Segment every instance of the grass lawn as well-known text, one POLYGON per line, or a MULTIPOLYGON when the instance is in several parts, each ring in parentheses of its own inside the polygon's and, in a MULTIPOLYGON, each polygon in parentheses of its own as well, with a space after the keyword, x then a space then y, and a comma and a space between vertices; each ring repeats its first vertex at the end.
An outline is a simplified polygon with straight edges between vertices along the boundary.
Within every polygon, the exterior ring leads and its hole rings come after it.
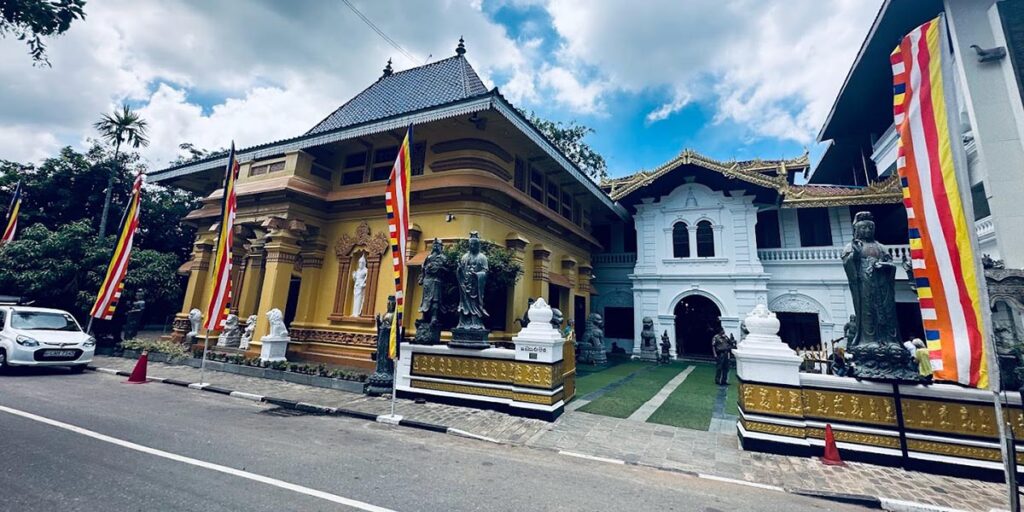
MULTIPOLYGON (((714 383, 715 365, 705 363, 691 363, 696 367, 687 378, 649 418, 648 422, 698 430, 708 430, 715 403, 720 388, 714 383)), ((734 371, 730 371, 730 385, 727 392, 724 413, 738 415, 737 406, 737 381, 734 371)))
POLYGON ((626 418, 651 398, 669 381, 684 369, 688 365, 681 363, 673 363, 669 365, 657 367, 639 374, 628 383, 610 392, 581 408, 580 411, 619 418, 626 418))
POLYGON ((729 383, 730 383, 723 413, 737 416, 739 415, 738 406, 738 378, 734 367, 730 372, 729 383))
POLYGON ((633 373, 644 368, 647 364, 637 361, 627 361, 609 368, 594 372, 587 372, 584 366, 582 373, 580 365, 577 368, 576 397, 581 398, 587 394, 602 388, 612 383, 624 378, 633 373))

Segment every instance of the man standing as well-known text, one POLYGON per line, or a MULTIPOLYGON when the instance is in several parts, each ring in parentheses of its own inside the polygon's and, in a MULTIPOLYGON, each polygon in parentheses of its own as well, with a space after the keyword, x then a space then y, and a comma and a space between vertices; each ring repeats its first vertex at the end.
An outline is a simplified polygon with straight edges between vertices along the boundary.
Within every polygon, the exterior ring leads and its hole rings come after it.
POLYGON ((732 345, 730 339, 725 333, 723 328, 719 326, 715 335, 712 341, 712 353, 716 360, 716 376, 715 380, 717 385, 728 385, 728 376, 730 368, 730 356, 732 345))

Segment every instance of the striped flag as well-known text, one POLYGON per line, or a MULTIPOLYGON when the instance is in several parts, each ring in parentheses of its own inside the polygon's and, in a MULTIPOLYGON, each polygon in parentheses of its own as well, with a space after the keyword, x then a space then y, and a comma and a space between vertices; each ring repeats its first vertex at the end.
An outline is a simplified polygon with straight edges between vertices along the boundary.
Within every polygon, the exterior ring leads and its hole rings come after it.
POLYGON ((411 124, 400 148, 387 183, 385 196, 389 235, 391 245, 395 284, 396 309, 389 337, 389 358, 396 359, 398 352, 398 334, 402 321, 404 306, 404 293, 406 262, 406 249, 409 227, 409 187, 411 179, 411 145, 413 130, 411 124))
POLYGON ((912 265, 935 379, 979 388, 988 386, 985 333, 980 296, 980 280, 972 247, 973 226, 964 208, 957 176, 967 172, 967 168, 957 169, 955 165, 965 165, 959 133, 953 74, 944 17, 940 16, 918 27, 905 37, 891 55, 894 84, 894 120, 899 136, 897 163, 908 220, 912 265))
POLYGON ((234 143, 232 142, 225 174, 223 191, 222 211, 217 242, 217 249, 214 261, 214 288, 207 311, 205 327, 208 331, 217 330, 221 327, 228 314, 232 291, 231 284, 233 225, 236 213, 236 195, 235 186, 239 171, 239 165, 236 159, 234 143))
POLYGON ((17 226, 18 216, 22 199, 22 183, 19 181, 16 187, 9 207, 7 213, 7 217, 3 234, 0 240, 0 244, 13 241, 17 226))
POLYGON ((125 210, 120 226, 118 239, 103 282, 89 316, 98 319, 111 320, 123 291, 125 277, 133 244, 133 239, 139 225, 141 195, 143 176, 141 171, 137 176, 133 186, 131 198, 125 210))

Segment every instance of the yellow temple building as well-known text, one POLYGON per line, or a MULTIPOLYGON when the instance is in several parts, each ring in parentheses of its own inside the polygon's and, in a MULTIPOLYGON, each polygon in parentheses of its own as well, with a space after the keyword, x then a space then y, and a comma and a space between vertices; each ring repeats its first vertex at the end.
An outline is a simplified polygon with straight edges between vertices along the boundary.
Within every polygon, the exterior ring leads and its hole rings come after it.
MULTIPOLYGON (((232 281, 234 294, 230 309, 244 322, 250 315, 258 315, 250 353, 259 353, 259 338, 269 330, 264 313, 274 307, 283 311, 290 331, 289 359, 372 368, 375 345, 375 315, 385 311, 388 296, 394 293, 387 252, 384 188, 407 125, 414 125, 408 284, 409 298, 404 324, 411 337, 422 292, 417 283, 419 269, 435 238, 450 244, 477 230, 484 241, 509 249, 524 272, 505 296, 488 304, 492 342, 512 339, 529 297, 542 297, 581 327, 590 307, 592 254, 602 249, 593 234, 594 224, 626 220, 626 212, 550 142, 494 88, 488 91, 466 58, 461 40, 455 56, 404 71, 393 72, 389 63, 377 80, 303 135, 236 151, 240 167, 232 281), (356 304, 353 278, 361 259, 366 261, 362 305, 356 304)), ((205 311, 212 288, 211 265, 227 155, 221 154, 149 173, 148 180, 193 191, 203 195, 202 205, 183 220, 198 227, 191 260, 181 268, 189 277, 184 302, 174 324, 173 336, 180 340, 189 329, 188 314, 194 308, 205 311)))

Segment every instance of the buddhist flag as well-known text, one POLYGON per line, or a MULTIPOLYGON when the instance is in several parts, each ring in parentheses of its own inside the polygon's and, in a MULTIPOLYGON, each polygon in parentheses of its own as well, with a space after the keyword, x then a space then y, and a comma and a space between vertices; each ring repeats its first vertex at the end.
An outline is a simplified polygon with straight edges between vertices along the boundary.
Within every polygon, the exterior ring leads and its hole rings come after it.
POLYGON ((226 318, 231 299, 231 281, 233 226, 236 213, 236 194, 235 187, 239 170, 239 166, 236 160, 234 143, 232 142, 225 174, 223 190, 222 209, 218 230, 217 247, 214 262, 214 287, 207 310, 205 327, 208 331, 217 330, 226 318))
POLYGON ((387 184, 385 195, 389 235, 391 246, 394 272, 396 309, 389 337, 389 358, 396 359, 398 352, 398 334, 402 321, 404 306, 404 292, 406 261, 406 249, 409 227, 409 187, 411 179, 411 145, 413 130, 411 124, 400 147, 387 184))
POLYGON ((905 37, 891 55, 894 84, 894 122, 899 135, 897 163, 908 220, 912 264, 927 342, 935 378, 978 388, 988 386, 985 334, 980 296, 980 280, 972 247, 974 227, 962 202, 958 176, 967 172, 962 154, 950 51, 944 18, 940 16, 918 27, 905 37))
POLYGON ((8 207, 7 216, 5 224, 5 229, 0 240, 0 244, 13 241, 16 229, 21 202, 22 190, 22 185, 20 180, 16 186, 9 208, 8 207))
POLYGON ((139 172, 134 183, 130 200, 125 210, 120 226, 118 239, 103 282, 98 293, 97 299, 90 313, 91 317, 98 319, 111 320, 123 290, 123 281, 125 277, 133 244, 133 239, 139 225, 141 195, 143 175, 139 172))

